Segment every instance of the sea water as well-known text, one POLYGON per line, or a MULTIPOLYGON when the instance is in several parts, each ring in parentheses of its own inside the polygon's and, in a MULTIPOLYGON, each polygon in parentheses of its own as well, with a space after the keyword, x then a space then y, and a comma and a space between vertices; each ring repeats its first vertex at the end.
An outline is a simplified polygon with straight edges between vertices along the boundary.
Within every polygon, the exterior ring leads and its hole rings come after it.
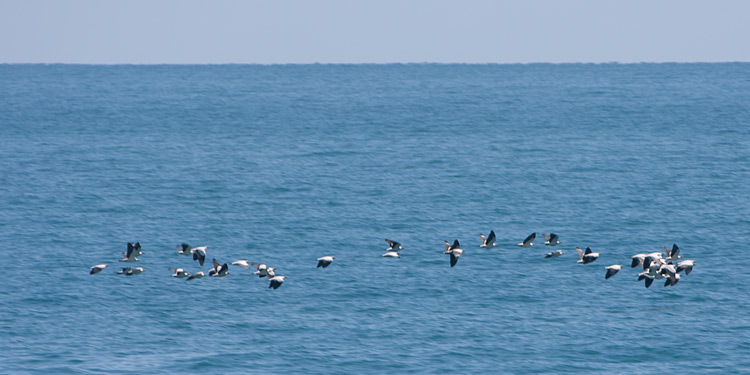
POLYGON ((313 374, 594 373, 750 373, 750 309, 747 245, 750 234, 750 63, 719 64, 343 65, 90 66, 86 65, 0 65, 0 234, 3 271, 0 286, 0 374, 285 373, 313 374), (630 267, 630 256, 673 246, 697 266, 675 286, 666 288, 659 279, 648 290, 630 267), (272 266, 288 278, 277 291, 250 270, 231 265, 227 278, 177 279, 168 268, 207 272, 214 257, 221 263, 243 259, 272 266), (204 267, 175 249, 181 243, 210 246, 204 267), (144 252, 137 264, 118 263, 128 242, 140 241, 144 252), (458 239, 465 252, 452 269, 442 242, 458 239), (578 264, 574 247, 589 248, 602 254, 593 264, 578 264), (383 258, 387 237, 404 245, 400 259, 383 258), (479 248, 479 233, 496 232, 496 248, 479 248), (125 266, 142 266, 145 273, 129 277, 116 274, 125 266), (561 245, 544 247, 542 233, 558 233, 561 245), (535 247, 523 249, 514 245, 536 231, 535 247), (623 264, 620 273, 605 281, 605 265, 623 264), (336 256, 330 268, 316 268, 316 257, 336 256), (544 259, 544 253, 560 248, 566 253, 558 259, 544 259), (89 276, 89 266, 107 263, 105 271, 89 276))

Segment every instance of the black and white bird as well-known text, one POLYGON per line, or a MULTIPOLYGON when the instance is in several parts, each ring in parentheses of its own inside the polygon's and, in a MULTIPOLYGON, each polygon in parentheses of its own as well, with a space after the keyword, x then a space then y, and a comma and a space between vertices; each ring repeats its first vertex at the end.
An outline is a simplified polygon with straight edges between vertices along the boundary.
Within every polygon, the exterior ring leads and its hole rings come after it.
POLYGON ((123 258, 119 262, 127 262, 131 263, 140 261, 140 259, 136 257, 143 254, 139 241, 134 244, 129 242, 128 242, 127 245, 127 252, 122 252, 123 258))
POLYGON ((191 255, 191 251, 192 247, 189 244, 183 243, 182 244, 177 246, 177 249, 179 249, 178 255, 179 254, 187 256, 191 255))
POLYGON ((556 251, 546 253, 545 258, 556 258, 564 254, 562 250, 558 249, 559 250, 554 250, 556 251))
POLYGON ((645 255, 643 262, 643 268, 646 269, 652 268, 652 265, 656 265, 657 268, 664 264, 665 262, 663 258, 663 254, 660 252, 653 252, 645 255))
POLYGON ((202 271, 199 271, 199 272, 192 274, 186 279, 187 281, 204 277, 205 275, 206 274, 202 271))
POLYGON ((673 286, 679 281, 680 277, 675 268, 673 264, 663 264, 660 268, 658 272, 667 279, 665 282, 664 286, 673 286))
POLYGON ((123 274, 127 276, 131 276, 140 274, 144 272, 144 269, 141 267, 126 267, 117 272, 119 273, 117 274, 123 274))
POLYGON ((653 282, 655 278, 655 277, 651 275, 647 272, 641 272, 643 273, 639 273, 638 281, 643 280, 645 280, 645 288, 649 288, 653 282))
POLYGON ((400 256, 399 251, 403 249, 403 247, 399 242, 393 241, 389 239, 385 239, 385 240, 389 245, 389 246, 384 254, 382 254, 382 257, 387 257, 400 258, 400 256))
POLYGON ((674 243, 671 250, 666 247, 664 247, 664 248, 666 255, 666 259, 669 260, 676 261, 682 257, 679 254, 680 250, 678 246, 674 243))
POLYGON ((450 254, 450 266, 453 267, 455 266, 459 258, 463 254, 464 250, 460 248, 459 240, 455 239, 452 245, 447 241, 443 241, 447 250, 443 254, 450 254))
POLYGON ((210 246, 203 246, 199 247, 191 248, 190 252, 192 253, 194 262, 196 259, 202 267, 203 266, 205 261, 207 250, 210 246))
POLYGON ((684 272, 687 276, 692 270, 696 262, 693 260, 684 260, 677 263, 676 272, 686 271, 684 272))
POLYGON ((266 270, 266 277, 270 278, 269 279, 274 277, 276 276, 275 274, 276 268, 272 267, 268 267, 266 270))
POLYGON ((250 266, 249 262, 246 260, 237 260, 230 263, 233 265, 235 265, 240 266, 244 268, 249 268, 250 266))
POLYGON ((323 257, 317 258, 318 263, 316 268, 325 268, 329 266, 333 261, 336 258, 333 256, 325 256, 323 257))
POLYGON ((578 253, 580 260, 576 262, 586 264, 593 262, 598 259, 598 257, 601 255, 597 252, 593 252, 588 246, 585 251, 582 250, 578 247, 576 247, 576 252, 578 253))
POLYGON ((175 272, 170 276, 177 278, 185 278, 191 276, 190 273, 186 272, 183 268, 170 268, 169 270, 175 272))
POLYGON ((487 237, 480 233, 479 235, 483 243, 479 246, 485 248, 490 248, 498 245, 495 243, 496 237, 496 236, 493 229, 492 229, 487 237))
POLYGON ((608 279, 613 276, 622 269, 622 265, 616 264, 614 265, 606 266, 605 269, 607 270, 605 275, 605 279, 608 279))
POLYGON ((631 268, 634 268, 639 266, 643 267, 644 265, 644 260, 647 255, 648 254, 641 253, 631 256, 631 268))
POLYGON ((100 272, 109 266, 106 264, 99 264, 91 267, 90 268, 90 274, 92 275, 100 272))
POLYGON ((268 287, 274 289, 278 289, 283 283, 287 277, 288 276, 276 276, 269 278, 270 283, 268 287))
POLYGON ((220 277, 222 278, 229 274, 228 267, 228 263, 220 264, 214 257, 213 262, 214 267, 209 270, 208 275, 211 277, 220 277))
POLYGON ((266 264, 263 264, 253 263, 250 265, 256 268, 256 271, 252 273, 257 275, 261 278, 267 276, 267 268, 266 264))
POLYGON ((546 246, 556 246, 560 244, 559 237, 558 235, 554 233, 550 233, 549 235, 545 233, 542 233, 546 240, 545 243, 546 246))
POLYGON ((517 244, 517 246, 524 247, 522 248, 527 248, 532 246, 534 245, 533 240, 535 239, 536 235, 535 231, 534 233, 531 234, 524 239, 523 242, 517 244))
POLYGON ((385 239, 385 242, 387 242, 389 246, 386 250, 389 251, 398 251, 404 249, 404 248, 399 242, 388 239, 385 239))

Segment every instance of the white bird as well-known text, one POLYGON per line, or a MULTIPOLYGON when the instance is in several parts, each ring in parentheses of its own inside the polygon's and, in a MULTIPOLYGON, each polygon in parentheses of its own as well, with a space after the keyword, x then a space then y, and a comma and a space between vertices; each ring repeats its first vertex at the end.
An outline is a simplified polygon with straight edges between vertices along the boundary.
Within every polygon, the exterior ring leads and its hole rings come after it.
POLYGON ((283 283, 287 276, 275 276, 269 278, 270 283, 268 287, 274 289, 278 289, 283 283))
POLYGON ((523 247, 526 248, 530 247, 534 245, 532 241, 535 239, 536 235, 535 231, 534 233, 531 234, 524 239, 523 242, 517 244, 517 246, 523 247))
POLYGON ((274 277, 276 276, 275 273, 276 268, 272 267, 268 267, 266 270, 267 275, 266 275, 269 279, 274 277))
POLYGON ((559 237, 558 235, 553 233, 547 234, 543 233, 542 235, 545 237, 546 241, 545 240, 545 245, 550 246, 555 246, 560 244, 559 237))
POLYGON ((189 281, 189 280, 201 278, 205 276, 205 274, 203 271, 199 271, 199 272, 193 274, 189 276, 186 280, 189 281))
POLYGON ((496 236, 494 232, 494 230, 491 230, 488 236, 486 238, 483 234, 479 234, 480 237, 482 241, 481 247, 486 248, 490 248, 498 245, 494 242, 496 240, 496 236))
POLYGON ((129 263, 140 261, 140 259, 136 257, 143 254, 139 241, 134 244, 129 242, 128 242, 127 245, 127 253, 125 252, 122 253, 123 257, 119 262, 131 262, 129 263))
POLYGON ((99 264, 91 267, 90 268, 90 274, 92 275, 100 272, 109 266, 106 264, 99 264))
POLYGON ((552 258, 552 257, 556 258, 564 254, 562 250, 558 249, 559 250, 554 250, 556 251, 546 253, 545 258, 552 258))
POLYGON ((389 251, 394 251, 398 252, 400 250, 404 249, 404 248, 400 243, 389 239, 385 239, 385 242, 387 242, 389 246, 386 250, 389 251))
POLYGON ((604 268, 606 269, 605 279, 607 279, 613 276, 622 269, 622 265, 616 264, 615 265, 611 265, 604 268))
POLYGON ((679 254, 680 250, 678 246, 674 243, 671 250, 666 247, 664 247, 664 248, 666 255, 666 259, 676 261, 682 257, 679 254))
POLYGON ((317 258, 318 263, 316 268, 321 268, 319 267, 325 268, 329 266, 333 261, 336 258, 333 256, 325 256, 323 257, 317 258))
POLYGON ((267 266, 264 264, 263 264, 254 263, 250 265, 254 267, 257 269, 253 274, 258 274, 260 279, 266 276, 267 274, 267 266))
POLYGON ((179 254, 188 256, 191 255, 191 251, 192 247, 189 244, 183 243, 182 244, 177 246, 177 249, 181 250, 177 253, 179 254))
POLYGON ((214 267, 209 270, 208 275, 211 277, 220 277, 222 278, 229 274, 228 268, 228 264, 226 263, 225 262, 222 266, 214 257, 213 262, 214 267))
POLYGON ((676 272, 680 272, 684 270, 686 275, 690 275, 689 274, 692 270, 696 262, 693 260, 684 260, 677 263, 676 272))
POLYGON ((445 254, 450 254, 450 266, 453 267, 455 266, 459 258, 465 250, 460 249, 459 241, 456 239, 452 245, 449 242, 445 241, 444 242, 446 249, 445 254))
POLYGON ((400 258, 400 255, 398 251, 387 251, 386 253, 382 254, 382 257, 389 257, 400 258))
POLYGON ((234 261, 230 264, 240 266, 244 268, 249 268, 250 266, 250 265, 247 260, 236 260, 238 261, 234 261))
POLYGON ((193 248, 190 250, 193 255, 193 261, 197 260, 201 266, 203 266, 205 261, 207 250, 210 246, 200 246, 202 247, 197 247, 193 248))
POLYGON ((185 278, 191 276, 190 273, 186 272, 183 268, 170 268, 169 270, 174 272, 175 273, 170 276, 177 278, 185 278))
POLYGON ((596 252, 592 252, 592 251, 588 246, 585 251, 581 250, 579 247, 575 247, 580 259, 577 263, 581 263, 586 264, 593 262, 599 258, 600 254, 596 252))

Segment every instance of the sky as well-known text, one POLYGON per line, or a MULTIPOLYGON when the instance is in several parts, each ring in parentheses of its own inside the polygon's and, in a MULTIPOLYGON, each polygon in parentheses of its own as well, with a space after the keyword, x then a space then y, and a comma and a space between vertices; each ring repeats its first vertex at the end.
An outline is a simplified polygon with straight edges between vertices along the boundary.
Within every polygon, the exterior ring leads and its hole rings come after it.
POLYGON ((260 64, 305 63, 435 63, 632 62, 707 62, 750 61, 750 0, 522 0, 512 1, 494 0, 208 0, 0 0, 0 63, 177 64, 253 63, 260 64))

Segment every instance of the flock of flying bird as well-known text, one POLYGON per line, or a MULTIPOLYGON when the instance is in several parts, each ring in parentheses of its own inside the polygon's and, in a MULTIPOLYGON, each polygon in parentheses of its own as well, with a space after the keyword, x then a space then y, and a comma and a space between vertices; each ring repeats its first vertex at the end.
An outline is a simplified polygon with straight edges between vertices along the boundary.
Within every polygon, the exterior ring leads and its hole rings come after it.
MULTIPOLYGON (((695 264, 695 260, 681 260, 676 265, 672 262, 682 258, 679 254, 680 248, 674 243, 671 250, 664 247, 665 254, 661 252, 641 253, 631 256, 631 268, 640 267, 645 271, 638 273, 638 281, 644 280, 646 288, 650 287, 654 280, 661 279, 666 279, 664 286, 674 286, 681 278, 680 272, 684 271, 687 276, 692 270, 695 264)), ((252 273, 262 278, 266 277, 269 281, 269 288, 277 290, 288 276, 276 275, 276 268, 259 263, 250 263, 246 260, 236 260, 230 264, 248 269, 253 266, 256 270, 252 273)), ((185 242, 178 246, 178 254, 190 256, 203 267, 209 246, 192 247, 185 242)), ((444 240, 445 250, 444 254, 450 255, 450 266, 454 268, 463 252, 457 239, 452 243, 444 240)), ((123 257, 120 262, 133 263, 141 260, 137 257, 143 254, 140 243, 127 243, 127 252, 122 253, 123 257)), ((579 257, 577 263, 588 264, 597 260, 601 255, 597 252, 593 252, 588 246, 585 250, 575 247, 579 257)), ((202 270, 192 274, 181 268, 169 268, 174 278, 185 278, 189 281, 207 276, 202 270)), ((213 267, 208 272, 209 277, 224 277, 229 274, 229 265, 225 263, 221 264, 213 257, 213 267)), ((405 249, 400 243, 389 239, 384 239, 389 246, 381 257, 400 258, 399 251, 405 249)), ((495 233, 491 230, 488 236, 480 235, 481 241, 480 248, 491 248, 497 246, 495 233)), ((542 233, 546 240, 544 245, 554 247, 561 244, 558 235, 553 233, 548 234, 542 233)), ((125 267, 116 273, 128 276, 141 274, 145 270, 141 267, 125 267)), ((606 267, 605 279, 609 279, 620 271, 623 266, 619 264, 614 264, 606 267)), ((317 268, 327 268, 334 260, 335 256, 324 256, 317 259, 317 268)), ((528 248, 534 246, 536 231, 516 245, 523 248, 528 248)), ((106 263, 90 267, 90 274, 96 274, 108 267, 106 263)), ((546 253, 545 258, 557 258, 565 253, 559 249, 546 253)))

